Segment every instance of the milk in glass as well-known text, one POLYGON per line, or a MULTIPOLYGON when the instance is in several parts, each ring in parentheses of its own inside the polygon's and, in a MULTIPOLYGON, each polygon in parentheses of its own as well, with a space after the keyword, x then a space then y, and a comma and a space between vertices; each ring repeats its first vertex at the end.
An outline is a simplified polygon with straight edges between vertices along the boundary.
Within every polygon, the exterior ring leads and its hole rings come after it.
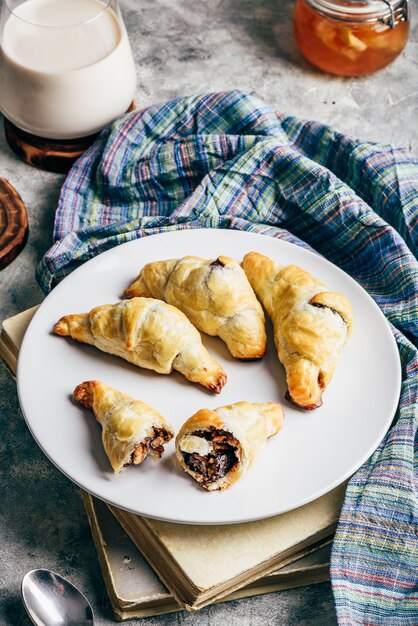
POLYGON ((124 25, 110 5, 98 0, 26 0, 8 12, 3 12, 3 19, 0 54, 0 108, 5 117, 21 129, 42 137, 56 139, 69 139, 81 137, 97 132, 128 109, 133 99, 136 83, 135 69, 131 51, 124 25))

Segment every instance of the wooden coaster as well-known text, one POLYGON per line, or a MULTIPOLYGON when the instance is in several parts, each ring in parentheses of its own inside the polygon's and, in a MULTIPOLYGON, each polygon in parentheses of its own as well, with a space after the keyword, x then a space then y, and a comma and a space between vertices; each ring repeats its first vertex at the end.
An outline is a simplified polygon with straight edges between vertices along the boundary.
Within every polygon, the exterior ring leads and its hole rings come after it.
POLYGON ((7 180, 0 178, 0 269, 4 268, 15 259, 24 247, 27 240, 29 228, 26 207, 17 191, 7 180))
MULTIPOLYGON (((99 133, 93 134, 82 138, 71 140, 53 140, 33 135, 17 127, 4 117, 4 127, 6 139, 10 147, 20 159, 33 166, 43 170, 59 173, 66 174, 74 163, 94 141, 99 133)), ((136 109, 134 100, 126 112, 131 112, 136 109)))

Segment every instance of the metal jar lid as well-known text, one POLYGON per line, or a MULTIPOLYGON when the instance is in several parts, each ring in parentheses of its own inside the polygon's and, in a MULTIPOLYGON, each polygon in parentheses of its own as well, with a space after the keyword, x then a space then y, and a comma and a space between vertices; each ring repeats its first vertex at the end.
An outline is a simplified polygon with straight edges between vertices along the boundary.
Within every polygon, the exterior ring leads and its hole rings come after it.
POLYGON ((308 3, 318 12, 327 17, 346 22, 373 22, 377 21, 386 24, 392 28, 400 21, 408 21, 409 17, 409 0, 307 0, 308 3))

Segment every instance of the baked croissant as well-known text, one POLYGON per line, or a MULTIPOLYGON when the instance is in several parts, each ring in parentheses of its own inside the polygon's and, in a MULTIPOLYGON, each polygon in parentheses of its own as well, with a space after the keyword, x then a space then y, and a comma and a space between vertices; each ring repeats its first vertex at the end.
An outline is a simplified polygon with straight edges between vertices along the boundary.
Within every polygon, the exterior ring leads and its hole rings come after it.
POLYGON ((190 381, 199 383, 210 390, 219 393, 226 381, 226 374, 220 365, 211 357, 202 343, 200 335, 184 314, 176 308, 158 300, 138 297, 131 300, 96 307, 88 313, 63 316, 55 325, 53 330, 58 335, 69 336, 80 342, 90 344, 105 352, 116 355, 140 367, 153 370, 162 374, 169 374, 173 369, 179 371, 190 381))
POLYGON ((124 292, 125 297, 142 296, 150 296, 163 300, 179 308, 199 330, 213 336, 219 336, 225 343, 233 356, 242 359, 257 359, 264 356, 266 349, 266 338, 264 313, 240 265, 234 259, 222 255, 215 260, 207 260, 194 256, 187 256, 180 259, 173 259, 150 263, 144 266, 137 278, 124 292))
POLYGON ((139 464, 148 456, 160 458, 164 451, 164 444, 171 440, 174 435, 173 429, 159 413, 149 405, 133 398, 97 380, 82 382, 73 391, 73 398, 88 408, 93 410, 97 420, 102 425, 102 440, 104 448, 114 471, 118 473, 131 464, 139 464))
POLYGON ((176 456, 183 469, 203 487, 209 491, 226 489, 236 482, 250 467, 258 453, 264 448, 267 438, 275 434, 281 429, 283 421, 283 411, 281 405, 273 403, 254 404, 244 401, 212 410, 202 409, 189 418, 181 428, 176 438, 176 456))
POLYGON ((285 367, 288 389, 287 397, 295 404, 305 409, 313 409, 322 405, 322 394, 332 378, 339 355, 348 338, 352 324, 352 312, 350 303, 343 294, 327 291, 324 284, 302 269, 294 265, 284 266, 275 263, 267 257, 253 251, 244 256, 243 267, 251 284, 273 322, 275 342, 280 360, 285 367))

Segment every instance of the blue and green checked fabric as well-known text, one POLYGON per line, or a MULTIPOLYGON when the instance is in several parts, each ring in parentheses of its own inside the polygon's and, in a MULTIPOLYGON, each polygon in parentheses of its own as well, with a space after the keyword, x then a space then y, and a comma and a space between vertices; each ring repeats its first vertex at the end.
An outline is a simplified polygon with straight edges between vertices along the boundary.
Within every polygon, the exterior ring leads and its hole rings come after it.
POLYGON ((418 459, 416 441, 418 414, 418 183, 418 159, 398 148, 351 139, 326 126, 278 113, 254 97, 235 91, 179 99, 124 116, 101 134, 98 140, 74 166, 64 183, 56 216, 53 245, 39 264, 38 279, 45 292, 80 264, 108 248, 142 236, 173 229, 209 227, 239 229, 284 239, 315 250, 353 276, 374 298, 390 322, 398 345, 403 369, 403 384, 396 421, 380 446, 350 481, 333 547, 331 574, 338 618, 341 625, 366 624, 370 626, 418 624, 418 459))

